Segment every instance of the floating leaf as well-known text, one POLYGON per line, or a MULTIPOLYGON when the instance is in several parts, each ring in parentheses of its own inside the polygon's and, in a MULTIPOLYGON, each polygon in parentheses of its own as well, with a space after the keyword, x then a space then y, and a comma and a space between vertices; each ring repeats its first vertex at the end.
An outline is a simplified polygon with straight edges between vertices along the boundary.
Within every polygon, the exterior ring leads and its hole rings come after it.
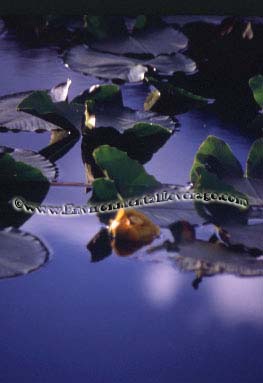
POLYGON ((93 181, 93 190, 92 201, 101 202, 110 201, 114 201, 118 199, 118 191, 116 188, 115 183, 111 179, 103 178, 98 178, 93 181))
POLYGON ((108 36, 112 36, 122 34, 126 32, 126 27, 124 22, 124 18, 121 16, 106 16, 101 15, 97 16, 93 15, 84 15, 84 26, 87 32, 92 36, 97 39, 104 39, 108 37, 108 36))
POLYGON ((84 108, 82 105, 73 103, 67 103, 66 101, 60 102, 53 102, 52 98, 47 92, 41 91, 35 91, 23 100, 18 106, 18 110, 34 115, 42 119, 58 126, 64 129, 71 130, 75 129, 80 130, 84 113, 84 108))
POLYGON ((142 196, 146 191, 155 190, 162 185, 152 176, 145 171, 142 165, 138 163, 138 161, 130 159, 126 153, 108 145, 103 145, 94 150, 93 156, 97 164, 103 171, 106 177, 114 181, 116 188, 122 197, 125 198, 133 196, 142 196))
POLYGON ((85 104, 88 100, 89 108, 93 107, 97 108, 98 106, 103 107, 104 103, 118 104, 122 105, 122 97, 121 90, 119 86, 114 84, 103 84, 99 85, 92 85, 89 89, 84 91, 81 95, 75 97, 72 101, 74 103, 85 104))
POLYGON ((0 239, 1 243, 0 256, 0 278, 8 278, 26 274, 36 270, 45 264, 49 258, 49 251, 45 245, 36 237, 28 233, 13 229, 0 231, 0 239))
POLYGON ((257 103, 260 107, 261 109, 263 106, 263 76, 259 74, 259 75, 253 77, 249 79, 249 85, 253 93, 254 98, 257 103))
POLYGON ((205 15, 172 15, 170 16, 165 16, 163 17, 164 21, 168 24, 177 24, 181 26, 182 27, 187 24, 194 23, 201 23, 199 22, 217 25, 220 25, 222 21, 227 17, 225 16, 205 15))
POLYGON ((263 138, 256 140, 253 144, 248 155, 246 171, 246 176, 250 178, 259 179, 263 179, 263 138))
POLYGON ((214 136, 208 136, 206 140, 201 144, 196 154, 191 172, 191 181, 195 183, 195 169, 200 166, 205 166, 208 170, 217 175, 220 179, 224 179, 228 177, 243 177, 243 172, 242 167, 238 160, 236 159, 229 146, 222 140, 214 136))
MULTIPOLYGON (((60 127, 52 123, 43 120, 37 117, 30 116, 26 113, 17 110, 18 105, 26 98, 30 96, 34 91, 28 91, 9 95, 0 97, 0 128, 8 130, 17 131, 35 131, 39 132, 44 131, 49 131, 61 129, 60 127)), ((51 98, 53 102, 58 102, 65 101, 68 96, 68 92, 71 82, 69 78, 67 82, 59 84, 55 86, 49 91, 43 91, 43 93, 48 94, 51 98)))
POLYGON ((17 107, 22 101, 24 99, 29 96, 33 92, 24 92, 1 97, 0 98, 0 124, 1 130, 22 131, 51 131, 55 129, 61 129, 55 125, 36 117, 30 116, 26 113, 21 112, 17 111, 17 107))
POLYGON ((181 32, 171 27, 166 27, 164 28, 149 28, 145 30, 136 32, 129 36, 122 37, 118 37, 114 39, 108 39, 97 42, 91 43, 91 48, 92 48, 98 51, 122 55, 132 54, 141 55, 147 55, 158 56, 162 54, 170 54, 175 53, 187 47, 188 41, 187 37, 181 32))
POLYGON ((86 103, 87 110, 89 114, 88 119, 95 113, 95 127, 115 127, 119 132, 123 132, 127 129, 132 128, 135 123, 140 122, 148 123, 148 127, 152 124, 157 124, 169 129, 171 133, 174 129, 174 121, 168 116, 161 116, 156 113, 151 112, 135 111, 127 107, 123 106, 122 96, 119 86, 110 84, 112 85, 99 85, 91 87, 89 90, 85 91, 79 96, 78 96, 71 102, 83 104, 86 103))
POLYGON ((3 147, 1 147, 0 158, 0 227, 2 228, 10 226, 18 227, 30 217, 21 207, 16 210, 12 205, 12 201, 15 197, 19 197, 19 201, 23 200, 37 205, 41 203, 45 197, 49 189, 49 181, 53 181, 55 179, 57 171, 55 166, 49 161, 39 154, 33 152, 20 149, 14 149, 3 147))
POLYGON ((159 73, 158 74, 171 76, 177 72, 182 72, 186 74, 191 74, 195 72, 197 68, 196 63, 190 58, 181 53, 177 53, 177 54, 169 56, 165 55, 161 55, 147 61, 145 64, 151 67, 159 73))
MULTIPOLYGON (((244 177, 241 165, 235 157, 228 146, 221 140, 210 135, 201 145, 195 157, 191 172, 191 180, 194 184, 195 191, 215 193, 220 192, 232 195, 232 203, 234 198, 242 204, 242 201, 248 199, 249 204, 257 204, 262 205, 263 197, 263 185, 261 180, 244 177)), ((205 208, 211 211, 215 216, 218 212, 220 219, 230 219, 228 212, 231 215, 236 211, 240 217, 248 213, 247 209, 240 210, 241 206, 237 209, 233 206, 225 205, 220 207, 217 201, 215 203, 207 205, 205 208)), ((251 151, 252 155, 249 156, 247 169, 252 169, 253 165, 257 167, 257 159, 260 163, 261 156, 257 154, 259 152, 261 155, 260 148, 263 142, 259 141, 251 151)), ((221 196, 221 200, 224 198, 221 196)))
POLYGON ((87 47, 80 45, 68 50, 64 56, 64 61, 72 70, 96 77, 107 79, 119 79, 124 81, 133 82, 142 81, 147 70, 147 65, 148 65, 163 73, 170 75, 178 71, 182 71, 186 73, 192 73, 196 68, 195 62, 181 54, 179 54, 172 56, 159 56, 151 60, 145 60, 134 58, 130 58, 123 56, 119 56, 107 53, 98 52, 87 47))
POLYGON ((81 147, 82 151, 82 158, 87 167, 89 167, 88 172, 88 181, 90 181, 94 178, 101 177, 103 174, 100 169, 96 164, 92 154, 95 148, 106 144, 117 148, 126 152, 130 158, 138 160, 141 164, 148 162, 156 151, 165 144, 166 141, 170 138, 172 133, 170 130, 163 127, 161 125, 144 123, 136 123, 132 128, 125 130, 123 134, 119 133, 116 129, 109 127, 105 128, 87 129, 84 133, 81 147))
POLYGON ((202 107, 214 101, 195 94, 184 89, 173 85, 168 82, 162 82, 151 77, 147 77, 146 82, 151 85, 152 91, 148 96, 145 102, 144 106, 145 110, 150 110, 152 109, 160 113, 165 114, 172 115, 185 112, 194 107, 202 107))

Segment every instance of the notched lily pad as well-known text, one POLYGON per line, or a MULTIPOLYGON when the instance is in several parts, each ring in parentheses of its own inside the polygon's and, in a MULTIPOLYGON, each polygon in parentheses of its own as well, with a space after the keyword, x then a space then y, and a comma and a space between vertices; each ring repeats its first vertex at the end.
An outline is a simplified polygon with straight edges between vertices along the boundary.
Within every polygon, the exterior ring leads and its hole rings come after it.
POLYGON ((54 102, 51 96, 47 92, 41 91, 35 91, 23 100, 18 106, 18 110, 24 112, 31 114, 51 123, 56 125, 63 129, 70 130, 81 130, 82 121, 84 113, 84 108, 81 104, 69 103, 65 101, 58 102, 54 102))
MULTIPOLYGON (((119 194, 124 198, 143 195, 146 191, 155 190, 162 185, 152 176, 147 173, 139 162, 128 157, 127 153, 124 152, 108 145, 103 145, 93 151, 93 155, 97 164, 102 170, 106 176, 114 182, 119 194)), ((96 186, 96 184, 92 186, 96 186)))
POLYGON ((123 132, 133 127, 134 124, 143 122, 148 124, 149 130, 151 124, 157 124, 169 129, 172 133, 175 123, 168 115, 161 116, 156 113, 152 112, 135 111, 123 105, 122 94, 120 89, 117 85, 109 84, 99 85, 93 86, 88 90, 84 91, 81 95, 78 96, 71 102, 81 104, 86 104, 86 120, 85 124, 89 127, 92 127, 90 123, 92 116, 94 116, 94 124, 96 128, 105 127, 113 127, 120 132, 123 132))
POLYGON ((23 131, 27 131, 31 132, 34 131, 38 132, 47 131, 51 131, 55 129, 60 129, 59 127, 34 116, 30 116, 26 113, 21 112, 17 110, 17 106, 22 102, 22 100, 29 96, 33 92, 23 92, 6 96, 0 97, 0 128, 2 131, 9 130, 16 132, 23 131))
POLYGON ((253 77, 249 79, 249 85, 253 93, 254 98, 255 100, 261 109, 263 106, 263 77, 260 73, 259 75, 253 77))
POLYGON ((248 155, 246 171, 246 176, 250 178, 259 179, 263 179, 263 138, 256 140, 253 144, 248 155))
POLYGON ((195 94, 184 89, 173 85, 168 82, 162 82, 151 77, 147 77, 146 81, 150 86, 151 92, 145 101, 144 106, 144 110, 152 110, 164 114, 172 115, 186 112, 191 108, 197 108, 205 106, 212 103, 214 100, 205 98, 201 96, 195 94))
POLYGON ((12 204, 12 200, 17 196, 19 200, 23 200, 37 205, 41 203, 45 197, 49 189, 50 182, 54 180, 57 174, 56 167, 48 160, 39 154, 30 151, 1 147, 0 158, 0 228, 10 227, 8 226, 19 227, 32 215, 26 213, 23 209, 15 209, 12 204))
POLYGON ((167 27, 163 28, 149 28, 145 30, 135 32, 131 35, 127 36, 108 39, 92 43, 91 44, 91 48, 99 51, 121 55, 133 54, 140 55, 148 55, 157 56, 163 54, 170 54, 175 53, 187 47, 188 41, 187 37, 181 32, 171 27, 167 27))
MULTIPOLYGON (((4 96, 0 97, 0 128, 2 131, 9 130, 16 132, 22 131, 37 132, 57 130, 61 128, 51 121, 52 122, 45 121, 37 116, 30 116, 26 113, 17 109, 19 104, 25 99, 31 95, 35 91, 28 91, 4 96)), ((66 82, 53 87, 50 91, 43 91, 43 93, 49 95, 53 102, 58 102, 65 101, 68 96, 68 92, 71 82, 70 78, 66 82)))
POLYGON ((117 79, 129 82, 138 82, 144 79, 145 74, 148 70, 147 66, 150 66, 161 72, 170 75, 178 71, 182 71, 186 73, 191 73, 195 71, 196 67, 195 63, 191 59, 180 54, 172 56, 159 56, 150 60, 145 60, 134 58, 130 58, 123 56, 118 56, 113 54, 100 52, 91 49, 82 45, 80 45, 70 49, 65 53, 64 58, 65 64, 75 71, 100 78, 109 79, 117 79))
POLYGON ((50 254, 48 249, 40 239, 30 234, 14 229, 0 231, 0 239, 1 243, 0 254, 0 279, 18 276, 27 274, 40 268, 48 261, 50 254))

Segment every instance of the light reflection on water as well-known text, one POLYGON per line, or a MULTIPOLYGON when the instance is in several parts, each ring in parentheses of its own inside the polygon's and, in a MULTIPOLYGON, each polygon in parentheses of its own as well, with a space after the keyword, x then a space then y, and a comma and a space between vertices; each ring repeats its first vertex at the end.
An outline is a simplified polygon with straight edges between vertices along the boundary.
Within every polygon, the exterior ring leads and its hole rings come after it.
MULTIPOLYGON (((176 380, 181 383, 201 382, 260 382, 263 375, 261 352, 263 336, 262 325, 263 308, 262 299, 262 278, 249 279, 232 276, 219 276, 204 279, 197 292, 191 288, 192 274, 179 272, 167 264, 152 264, 115 256, 111 256, 99 263, 91 264, 86 245, 101 226, 96 216, 61 218, 34 216, 23 225, 22 229, 33 233, 45 241, 54 253, 49 264, 40 270, 25 277, 0 281, 1 378, 4 383, 29 382, 39 383, 64 382, 134 382, 139 383, 172 382, 176 380)), ((186 183, 196 149, 208 134, 214 134, 224 139, 229 143, 240 160, 244 165, 251 141, 224 127, 217 118, 210 116, 208 120, 202 112, 194 112, 179 116, 182 127, 153 158, 145 168, 162 182, 186 183)), ((96 81, 69 71, 61 63, 53 49, 41 49, 37 53, 20 47, 12 40, 1 40, 1 95, 28 89, 47 88, 64 80, 69 74, 73 82, 72 94, 80 92, 96 81)), ((62 180, 83 181, 84 176, 79 143, 58 163, 62 180)), ((0 136, 1 144, 36 149, 45 146, 49 139, 48 135, 4 133, 0 136)), ((44 203, 85 203, 88 197, 81 188, 60 189, 52 187, 44 203)), ((133 101, 131 91, 125 100, 132 105, 133 101)))

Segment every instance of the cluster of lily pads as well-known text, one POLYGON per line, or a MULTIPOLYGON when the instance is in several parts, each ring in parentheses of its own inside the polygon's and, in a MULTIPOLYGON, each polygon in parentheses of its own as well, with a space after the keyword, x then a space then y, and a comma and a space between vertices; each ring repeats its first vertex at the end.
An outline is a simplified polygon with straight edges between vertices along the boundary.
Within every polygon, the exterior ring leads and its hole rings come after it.
MULTIPOLYGON (((69 102, 68 95, 71 79, 48 90, 31 91, 0 97, 0 127, 2 131, 49 131, 51 135, 50 144, 37 153, 20 149, 1 147, 0 158, 0 212, 0 232, 4 246, 0 256, 0 278, 30 272, 48 260, 48 251, 45 245, 36 237, 23 233, 19 228, 30 216, 15 210, 9 203, 17 195, 35 204, 41 204, 49 189, 58 180, 59 172, 54 163, 66 153, 81 138, 82 157, 87 178, 87 184, 92 191, 88 203, 122 202, 126 199, 164 190, 184 190, 198 192, 223 192, 246 198, 250 204, 246 209, 220 204, 189 201, 181 204, 171 202, 164 205, 141 208, 139 215, 135 211, 128 215, 121 212, 115 222, 111 213, 99 217, 107 226, 87 244, 93 261, 99 261, 114 252, 120 255, 129 255, 137 249, 136 256, 145 256, 145 245, 151 243, 161 230, 165 234, 170 233, 170 238, 153 246, 147 253, 153 254, 156 249, 184 269, 196 271, 199 278, 221 272, 229 272, 241 275, 262 275, 263 263, 259 258, 263 251, 261 236, 263 224, 249 225, 250 221, 261 217, 263 203, 263 138, 257 139, 249 151, 245 173, 228 145, 217 137, 210 136, 202 143, 195 156, 189 179, 190 184, 184 188, 176 186, 176 179, 172 179, 170 185, 164 185, 142 167, 175 132, 176 115, 195 107, 213 108, 213 94, 198 95, 195 76, 197 67, 194 61, 184 54, 189 42, 179 25, 168 25, 164 22, 156 27, 142 17, 132 20, 121 35, 110 29, 106 21, 96 17, 85 19, 89 45, 77 45, 66 50, 63 57, 65 64, 74 70, 112 82, 93 86, 69 102), (135 111, 123 105, 121 82, 143 82, 149 85, 149 94, 144 103, 144 111, 135 111), (128 233, 127 225, 131 227, 136 241, 118 241, 118 229, 128 233), (136 236, 138 232, 148 233, 149 224, 155 234, 147 237, 147 242, 136 236), (18 241, 22 249, 16 259, 15 251, 18 241), (28 246, 36 257, 27 258, 28 246), (148 218, 143 218, 144 212, 148 218)), ((258 74, 247 81, 247 85, 259 109, 256 118, 260 127, 261 109, 263 105, 263 76, 258 74)), ((234 29, 236 24, 229 24, 234 29)))

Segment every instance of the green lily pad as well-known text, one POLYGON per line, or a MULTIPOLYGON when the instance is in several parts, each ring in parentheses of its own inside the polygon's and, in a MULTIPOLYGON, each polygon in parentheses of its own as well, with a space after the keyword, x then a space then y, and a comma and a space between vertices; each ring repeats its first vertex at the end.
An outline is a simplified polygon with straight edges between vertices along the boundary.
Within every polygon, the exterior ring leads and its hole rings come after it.
POLYGON ((123 105, 122 94, 120 89, 117 85, 110 84, 96 85, 85 91, 74 99, 72 103, 84 104, 86 103, 89 115, 95 115, 95 128, 106 127, 115 127, 119 132, 123 132, 128 129, 132 128, 135 123, 142 122, 148 123, 148 127, 151 124, 157 124, 169 129, 170 131, 174 131, 174 121, 168 116, 161 116, 156 113, 152 112, 135 111, 123 105))
POLYGON ((93 151, 98 147, 106 144, 126 152, 129 157, 138 161, 143 164, 149 161, 152 157, 154 153, 158 151, 172 135, 172 131, 160 125, 145 123, 136 123, 133 127, 126 130, 122 134, 114 128, 109 127, 105 128, 87 129, 83 135, 81 148, 82 152, 82 158, 87 171, 87 181, 92 182, 94 178, 102 177, 103 173, 99 166, 96 163, 93 156, 93 151))
POLYGON ((124 198, 143 195, 146 191, 155 190, 162 185, 152 176, 147 173, 139 162, 128 157, 127 153, 124 152, 108 145, 103 145, 94 150, 93 155, 97 164, 102 170, 107 178, 111 179, 114 182, 119 194, 124 198))
POLYGON ((39 154, 33 152, 20 149, 14 149, 3 147, 1 147, 0 156, 0 227, 3 228, 11 226, 14 227, 18 227, 28 219, 31 215, 27 213, 22 209, 15 209, 12 204, 12 200, 17 196, 20 202, 22 200, 36 205, 40 204, 44 199, 49 189, 50 182, 56 178, 57 172, 56 167, 48 160, 39 154))
POLYGON ((84 27, 88 34, 98 40, 104 39, 108 37, 108 36, 112 36, 121 34, 126 33, 126 28, 123 16, 112 16, 98 15, 100 16, 86 14, 88 15, 84 15, 84 27))
POLYGON ((213 100, 205 98, 201 96, 195 94, 184 89, 173 85, 168 82, 163 82, 158 80, 151 77, 147 77, 146 81, 151 87, 151 92, 148 96, 144 104, 145 110, 153 110, 163 114, 173 115, 176 114, 183 113, 194 107, 200 107, 204 106, 213 102, 213 100), (148 102, 151 100, 156 100, 153 102, 148 102), (158 97, 154 97, 156 93, 158 97))
POLYGON ((27 131, 31 132, 34 131, 38 132, 47 131, 51 131, 55 129, 62 129, 57 126, 34 116, 30 116, 26 113, 21 112, 17 111, 17 106, 26 98, 33 92, 29 92, 24 92, 1 97, 0 98, 0 124, 1 130, 22 131, 27 131))
POLYGON ((114 182, 110 179, 104 178, 98 178, 93 181, 93 190, 92 201, 100 202, 113 201, 118 200, 118 191, 116 187, 114 182))
POLYGON ((263 106, 263 76, 259 74, 259 75, 253 77, 249 79, 249 85, 253 93, 254 98, 257 103, 260 107, 261 109, 263 106))
POLYGON ((47 92, 41 91, 35 91, 23 100, 18 106, 18 111, 26 112, 58 126, 64 129, 71 130, 75 129, 80 130, 84 113, 84 109, 83 105, 73 103, 69 103, 65 101, 59 102, 53 102, 52 98, 47 92))
POLYGON ((247 161, 246 173, 246 177, 257 179, 263 179, 263 138, 256 140, 253 144, 250 150, 247 161))
POLYGON ((196 181, 196 176, 195 172, 197 168, 201 166, 204 167, 204 166, 211 172, 217 175, 219 179, 224 179, 228 177, 236 177, 238 178, 243 176, 243 172, 242 167, 240 163, 235 157, 230 148, 224 141, 214 136, 208 136, 206 140, 201 144, 196 154, 191 172, 191 181, 194 182, 196 181))
MULTIPOLYGON (((22 131, 37 132, 59 130, 61 128, 55 124, 45 121, 42 119, 34 116, 30 116, 26 113, 17 110, 18 105, 25 99, 31 95, 35 91, 28 91, 9 95, 0 97, 0 126, 1 130, 22 131)), ((58 102, 65 101, 68 96, 68 92, 71 82, 70 78, 66 82, 55 86, 49 91, 43 91, 43 93, 48 94, 51 98, 53 102, 58 102)))
POLYGON ((30 234, 15 229, 9 230, 0 231, 0 239, 1 243, 0 256, 0 279, 13 277, 27 274, 40 268, 49 260, 49 250, 40 239, 30 234))
MULTIPOLYGON (((196 155, 191 171, 191 180, 196 191, 215 193, 219 192, 229 194, 238 199, 247 199, 250 205, 262 205, 263 197, 263 185, 262 180, 244 177, 242 168, 238 160, 236 159, 228 145, 221 140, 210 135, 201 145, 196 155)), ((236 212, 239 218, 248 213, 247 209, 241 209, 241 207, 230 206, 225 204, 221 207, 217 200, 211 204, 207 204, 204 209, 211 211, 214 216, 218 214, 219 219, 228 219, 236 212)), ((258 159, 260 165, 260 147, 263 146, 260 139, 251 150, 251 153, 248 158, 247 169, 258 169, 258 159)))

